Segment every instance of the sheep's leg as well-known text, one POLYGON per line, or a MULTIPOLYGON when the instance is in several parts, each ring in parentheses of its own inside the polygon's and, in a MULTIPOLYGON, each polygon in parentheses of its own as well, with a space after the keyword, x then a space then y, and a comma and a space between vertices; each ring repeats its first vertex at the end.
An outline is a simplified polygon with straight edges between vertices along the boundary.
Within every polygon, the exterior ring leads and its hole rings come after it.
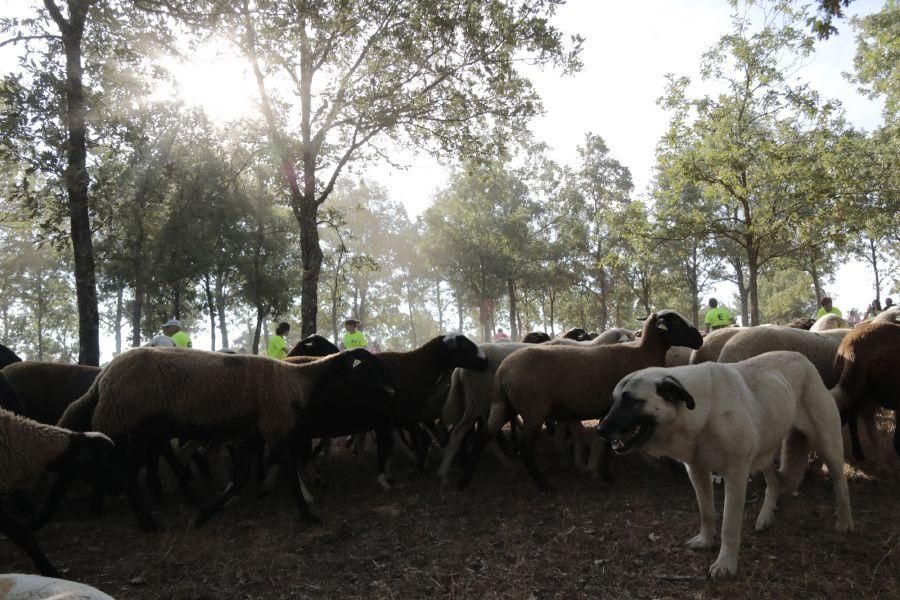
POLYGON ((249 444, 239 443, 235 451, 232 480, 228 482, 224 491, 215 499, 198 510, 193 523, 194 527, 200 528, 222 509, 228 501, 236 495, 246 484, 250 477, 251 466, 250 462, 254 457, 250 451, 249 444))
POLYGON ((49 561, 38 545, 31 531, 7 515, 4 509, 0 506, 0 530, 4 534, 16 545, 28 554, 42 575, 50 577, 62 577, 49 561))
POLYGON ((148 450, 146 461, 146 484, 148 491, 154 498, 158 499, 162 497, 162 486, 159 474, 159 462, 162 451, 160 444, 152 444, 148 450))
POLYGON ((386 473, 387 463, 393 449, 394 440, 389 427, 384 427, 375 430, 377 454, 377 467, 378 471, 377 478, 379 485, 386 491, 391 489, 391 484, 386 473))
POLYGON ((534 451, 535 439, 537 431, 532 428, 523 427, 519 442, 519 451, 529 473, 541 492, 549 492, 553 489, 547 482, 543 475, 538 468, 535 461, 534 451))
POLYGON ((73 476, 66 472, 61 472, 58 476, 53 485, 38 513, 32 520, 30 524, 30 529, 36 531, 40 529, 50 521, 57 511, 61 501, 67 492, 73 480, 73 476))
POLYGON ((289 485, 296 504, 301 515, 309 525, 321 524, 321 520, 318 516, 311 512, 303 493, 303 485, 297 471, 297 462, 296 455, 292 450, 291 445, 283 441, 275 445, 277 446, 273 450, 277 455, 283 471, 288 478, 289 485))
POLYGON ((133 467, 129 475, 126 490, 126 496, 138 520, 139 526, 146 532, 155 532, 159 531, 159 526, 153 518, 142 493, 138 479, 138 467, 133 467))
POLYGON ((453 428, 450 434, 449 439, 445 447, 441 463, 438 469, 439 476, 443 484, 446 484, 451 465, 465 439, 467 433, 472 430, 475 422, 474 415, 467 411, 457 424, 453 428))
POLYGON ((476 438, 475 445, 473 449, 466 469, 458 484, 460 490, 464 489, 470 482, 480 458, 489 442, 495 437, 491 435, 489 430, 485 427, 476 438))
POLYGON ((18 490, 11 493, 11 499, 15 508, 19 515, 27 518, 34 516, 34 507, 31 501, 23 491, 18 490))
POLYGON ((893 446, 896 454, 900 457, 900 408, 895 411, 895 430, 893 438, 893 446))
POLYGON ((853 458, 859 461, 865 461, 865 456, 860 441, 858 431, 858 412, 854 410, 849 413, 848 423, 849 433, 851 441, 853 458))
POLYGON ((181 461, 177 456, 169 442, 165 440, 160 447, 162 456, 166 461, 178 480, 179 486, 186 500, 192 505, 196 505, 198 501, 190 484, 193 478, 190 473, 190 471, 181 461))

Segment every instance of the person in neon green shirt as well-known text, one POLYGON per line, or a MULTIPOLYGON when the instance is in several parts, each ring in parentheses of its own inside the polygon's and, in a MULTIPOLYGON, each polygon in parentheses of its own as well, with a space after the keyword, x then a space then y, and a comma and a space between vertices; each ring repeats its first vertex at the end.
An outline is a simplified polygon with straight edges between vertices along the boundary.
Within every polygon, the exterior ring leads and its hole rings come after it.
POLYGON ((821 306, 817 312, 815 318, 817 319, 827 314, 834 314, 838 316, 838 317, 842 317, 842 312, 837 308, 832 305, 832 299, 826 296, 821 299, 821 306))
POLYGON ((181 329, 181 322, 176 319, 171 319, 162 325, 162 330, 165 335, 172 339, 176 347, 181 347, 188 348, 192 347, 191 340, 187 333, 181 329))
POLYGON ((281 360, 280 359, 286 358, 288 352, 286 348, 287 343, 284 337, 290 330, 290 325, 286 322, 282 322, 277 327, 274 335, 270 337, 267 350, 267 357, 281 360))
POLYGON ((346 351, 354 348, 362 348, 366 346, 366 339, 363 333, 357 329, 359 324, 358 320, 352 318, 346 320, 344 324, 346 329, 346 331, 343 336, 343 346, 346 351))
POLYGON ((704 319, 706 333, 718 329, 729 326, 734 323, 734 319, 726 309, 718 307, 717 299, 713 298, 709 298, 709 305, 710 309, 707 312, 704 319))

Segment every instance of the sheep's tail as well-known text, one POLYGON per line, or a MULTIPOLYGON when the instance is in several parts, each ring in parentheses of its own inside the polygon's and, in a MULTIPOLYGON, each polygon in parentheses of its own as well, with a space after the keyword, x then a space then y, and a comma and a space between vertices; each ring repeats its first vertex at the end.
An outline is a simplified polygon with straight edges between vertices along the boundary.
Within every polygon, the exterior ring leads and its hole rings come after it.
POLYGON ((489 435, 494 436, 499 433, 503 426, 514 414, 512 407, 507 394, 500 383, 499 378, 495 378, 494 387, 494 392, 486 429, 489 435))
POLYGON ((26 409, 19 396, 9 382, 4 374, 0 371, 0 407, 19 415, 25 415, 26 409))
POLYGON ((451 383, 447 399, 442 409, 441 416, 441 420, 444 425, 449 427, 458 424, 464 412, 465 404, 463 386, 461 378, 462 370, 457 368, 451 373, 451 383))
POLYGON ((92 431, 92 421, 95 410, 99 401, 99 384, 103 377, 105 371, 101 371, 89 388, 80 398, 68 406, 58 422, 58 426, 75 431, 92 431))

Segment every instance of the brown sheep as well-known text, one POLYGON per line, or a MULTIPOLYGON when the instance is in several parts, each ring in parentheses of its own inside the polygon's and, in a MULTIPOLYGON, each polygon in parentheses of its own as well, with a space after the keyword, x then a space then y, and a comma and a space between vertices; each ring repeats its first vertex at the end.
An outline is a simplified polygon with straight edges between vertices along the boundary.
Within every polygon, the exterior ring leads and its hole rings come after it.
POLYGON ((13 387, 22 403, 24 412, 20 414, 36 421, 47 424, 56 424, 70 404, 86 393, 101 369, 97 367, 73 364, 31 361, 25 361, 12 364, 4 368, 2 372, 13 387))
POLYGON ((900 456, 900 325, 887 322, 870 321, 859 325, 848 333, 841 343, 834 363, 840 374, 839 382, 830 390, 842 412, 843 420, 850 419, 855 454, 859 441, 852 426, 859 414, 869 413, 879 405, 895 412, 894 450, 900 456))
MULTIPOLYGON (((298 510, 309 523, 317 521, 303 498, 300 481, 296 476, 296 455, 290 451, 289 438, 321 379, 347 375, 358 367, 369 369, 374 357, 362 349, 346 352, 301 365, 250 355, 233 355, 176 348, 138 348, 122 354, 106 366, 85 395, 70 406, 60 421, 60 425, 101 431, 114 439, 125 440, 124 467, 129 478, 128 497, 144 530, 155 530, 157 526, 145 505, 137 481, 137 472, 149 449, 174 437, 197 439, 237 439, 240 445, 255 445, 262 441, 268 444, 281 459, 283 472, 287 474, 298 510)), ((222 495, 198 513, 196 524, 200 525, 216 513, 233 496, 246 480, 242 463, 239 483, 228 487, 222 495)), ((237 452, 240 457, 253 455, 246 450, 237 452)))
MULTIPOLYGON (((563 418, 567 420, 599 419, 603 417, 611 405, 613 389, 622 377, 634 371, 650 366, 663 366, 667 350, 676 344, 697 348, 703 343, 699 331, 679 314, 668 309, 646 317, 640 341, 606 346, 579 347, 539 345, 521 349, 506 358, 497 370, 490 414, 485 434, 477 441, 476 456, 481 452, 488 441, 499 433, 504 423, 517 414, 521 416, 523 424, 519 440, 520 453, 532 477, 541 490, 549 490, 548 485, 534 463, 534 440, 544 422, 549 418, 563 418)), ((473 460, 460 485, 464 488, 471 476, 477 461, 473 460)), ((604 456, 601 473, 608 478, 608 456, 604 456)))

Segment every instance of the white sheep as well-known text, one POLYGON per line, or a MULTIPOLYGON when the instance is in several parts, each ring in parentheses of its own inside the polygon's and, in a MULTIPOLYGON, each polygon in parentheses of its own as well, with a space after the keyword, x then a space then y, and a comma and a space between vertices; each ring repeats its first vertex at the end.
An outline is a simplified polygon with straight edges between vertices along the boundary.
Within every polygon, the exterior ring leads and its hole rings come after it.
POLYGON ((840 316, 833 313, 829 313, 818 318, 812 326, 809 331, 816 332, 820 332, 837 329, 844 329, 848 327, 847 321, 840 316))
POLYGON ((115 600, 114 598, 90 586, 81 583, 55 578, 24 574, 14 573, 10 574, 0 574, 0 597, 4 600, 115 600))

